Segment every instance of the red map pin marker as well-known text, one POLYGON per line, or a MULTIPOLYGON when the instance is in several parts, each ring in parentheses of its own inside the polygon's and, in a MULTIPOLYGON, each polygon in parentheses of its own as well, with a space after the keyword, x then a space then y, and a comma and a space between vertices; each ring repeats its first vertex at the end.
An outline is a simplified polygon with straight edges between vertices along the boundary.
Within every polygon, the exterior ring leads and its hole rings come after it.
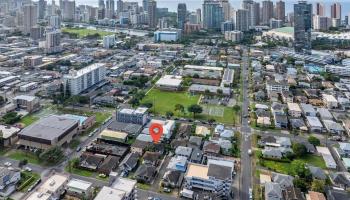
POLYGON ((158 143, 160 139, 163 134, 163 126, 161 124, 157 123, 152 123, 150 127, 149 128, 149 132, 152 138, 154 143, 158 143))

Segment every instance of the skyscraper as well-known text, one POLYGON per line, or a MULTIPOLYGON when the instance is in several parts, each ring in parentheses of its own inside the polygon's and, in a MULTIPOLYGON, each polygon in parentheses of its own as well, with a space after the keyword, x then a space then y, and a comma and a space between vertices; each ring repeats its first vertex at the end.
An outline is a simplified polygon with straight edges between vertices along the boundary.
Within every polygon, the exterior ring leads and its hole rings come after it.
MULTIPOLYGON (((115 5, 114 0, 106 0, 106 17, 110 19, 113 19, 115 16, 115 5)), ((120 0, 117 2, 122 1, 120 0)))
POLYGON ((38 9, 37 5, 31 4, 27 4, 23 6, 23 18, 24 32, 25 34, 29 34, 32 27, 36 25, 38 21, 38 9))
POLYGON ((183 30, 184 28, 184 26, 186 19, 187 12, 186 5, 185 3, 180 3, 178 4, 177 13, 177 22, 178 28, 183 30))
POLYGON ((221 28, 221 24, 224 20, 223 10, 219 2, 218 1, 210 0, 204 0, 203 7, 202 12, 203 10, 203 20, 202 18, 203 28, 205 29, 209 29, 219 31, 221 28))
POLYGON ((312 16, 312 4, 309 4, 305 1, 300 1, 296 4, 294 4, 294 47, 295 51, 300 53, 309 54, 311 53, 311 38, 312 16))
POLYGON ((149 0, 142 0, 142 6, 144 11, 148 11, 148 4, 149 0))
POLYGON ((122 0, 118 0, 117 3, 117 13, 119 17, 119 13, 122 12, 123 12, 124 6, 124 2, 122 0))
POLYGON ((44 19, 46 10, 47 2, 44 0, 39 0, 38 3, 38 19, 44 19))
POLYGON ((265 25, 269 25, 271 17, 272 19, 273 17, 273 2, 269 0, 266 0, 262 2, 262 24, 265 25))
POLYGON ((61 50, 60 42, 61 34, 60 30, 56 30, 58 29, 54 30, 47 30, 46 35, 45 52, 46 53, 48 54, 60 52, 61 50))
POLYGON ((285 2, 281 0, 277 2, 276 3, 276 19, 278 20, 282 20, 282 22, 285 22, 285 2))
POLYGON ((228 0, 220 0, 221 8, 222 6, 223 10, 224 20, 226 21, 231 19, 231 6, 228 0))
POLYGON ((199 7, 196 11, 198 24, 200 24, 202 21, 202 13, 200 8, 199 7))
POLYGON ((335 3, 331 5, 331 18, 340 19, 341 19, 341 8, 342 10, 341 5, 340 3, 335 3))
MULTIPOLYGON (((260 14, 258 13, 260 12, 256 13, 256 9, 255 7, 256 5, 254 1, 250 0, 244 0, 242 3, 242 8, 247 10, 248 12, 248 27, 253 27, 257 25, 256 20, 257 14, 260 14)), ((258 11, 260 9, 259 7, 258 11)))
POLYGON ((239 9, 235 11, 234 16, 234 22, 235 30, 244 31, 248 31, 249 28, 248 23, 249 11, 246 9, 239 9))
POLYGON ((72 21, 74 20, 75 10, 75 1, 64 0, 60 0, 60 9, 62 13, 62 17, 64 21, 72 21))
POLYGON ((148 16, 148 24, 150 28, 156 28, 157 24, 157 2, 155 0, 151 0, 149 1, 148 2, 148 10, 147 8, 148 16))
POLYGON ((315 14, 320 16, 324 16, 325 14, 324 5, 321 3, 316 3, 316 7, 315 14))
POLYGON ((255 25, 259 25, 260 23, 260 3, 256 2, 254 2, 253 5, 254 11, 254 15, 255 25))

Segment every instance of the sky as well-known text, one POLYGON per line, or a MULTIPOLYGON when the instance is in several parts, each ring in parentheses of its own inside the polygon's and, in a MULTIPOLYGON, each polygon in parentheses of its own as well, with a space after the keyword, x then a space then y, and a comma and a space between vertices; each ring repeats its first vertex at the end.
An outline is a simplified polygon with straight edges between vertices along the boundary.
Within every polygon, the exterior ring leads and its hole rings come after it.
MULTIPOLYGON (((176 11, 178 2, 179 3, 186 3, 188 11, 193 11, 202 6, 203 0, 156 0, 157 2, 157 7, 166 7, 171 11, 176 11)), ((348 0, 308 0, 308 2, 312 3, 319 2, 324 3, 326 11, 326 13, 329 17, 330 13, 330 5, 335 2, 340 2, 342 5, 342 13, 343 17, 349 14, 350 10, 350 1, 348 0)), ((77 5, 84 4, 88 5, 97 6, 98 4, 98 0, 75 0, 77 4, 77 5)), ((286 3, 286 13, 292 12, 293 10, 293 4, 298 2, 298 0, 284 0, 286 3)), ((242 0, 228 0, 231 2, 231 6, 234 8, 240 8, 240 7, 242 0)), ((123 1, 128 1, 139 2, 139 5, 142 5, 142 0, 125 0, 123 1)), ((261 2, 263 0, 256 0, 257 2, 261 2)), ((55 0, 57 5, 59 0, 55 0)), ((275 2, 277 1, 275 0, 271 0, 275 2)), ((51 0, 46 1, 51 2, 51 0)))

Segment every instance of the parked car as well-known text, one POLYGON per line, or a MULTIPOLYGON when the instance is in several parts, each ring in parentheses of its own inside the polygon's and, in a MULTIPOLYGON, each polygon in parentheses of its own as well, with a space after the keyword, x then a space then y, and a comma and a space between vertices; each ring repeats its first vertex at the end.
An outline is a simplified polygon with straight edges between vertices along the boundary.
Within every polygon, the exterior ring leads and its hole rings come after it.
POLYGON ((171 191, 171 189, 166 187, 164 187, 163 190, 163 192, 170 193, 171 191))
POLYGON ((9 162, 5 162, 4 165, 4 166, 9 167, 13 164, 9 162))

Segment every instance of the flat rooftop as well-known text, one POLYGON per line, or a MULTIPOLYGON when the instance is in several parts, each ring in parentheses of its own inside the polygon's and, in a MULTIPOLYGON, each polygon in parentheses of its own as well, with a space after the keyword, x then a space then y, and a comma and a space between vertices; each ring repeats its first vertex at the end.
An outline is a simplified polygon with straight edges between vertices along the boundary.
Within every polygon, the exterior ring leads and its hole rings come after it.
POLYGON ((67 187, 69 188, 73 188, 82 190, 86 191, 87 190, 92 186, 92 183, 90 182, 85 181, 78 179, 72 179, 68 182, 67 187))
POLYGON ((116 189, 109 187, 104 186, 97 195, 94 200, 120 200, 124 199, 126 193, 125 192, 118 189, 116 189))
POLYGON ((54 193, 60 188, 68 181, 68 177, 63 175, 57 174, 56 174, 52 176, 47 180, 40 186, 39 191, 44 193, 48 192, 50 193, 54 193))
POLYGON ((85 74, 101 67, 105 66, 105 64, 103 63, 95 63, 93 64, 92 64, 79 70, 72 70, 67 76, 67 77, 76 78, 81 76, 85 74))
POLYGON ((50 116, 43 118, 31 125, 25 128, 18 134, 21 138, 21 136, 26 136, 34 138, 49 140, 53 140, 59 137, 65 133, 65 132, 74 127, 78 125, 78 121, 77 120, 69 119, 68 118, 56 115, 50 115, 50 116))
POLYGON ((215 67, 207 66, 191 65, 186 65, 185 64, 184 69, 189 69, 204 70, 210 70, 219 71, 223 71, 223 68, 221 67, 215 67))
POLYGON ((209 167, 205 165, 196 164, 192 163, 190 163, 189 165, 188 163, 187 171, 185 176, 190 177, 196 177, 204 179, 208 179, 208 175, 209 167))

